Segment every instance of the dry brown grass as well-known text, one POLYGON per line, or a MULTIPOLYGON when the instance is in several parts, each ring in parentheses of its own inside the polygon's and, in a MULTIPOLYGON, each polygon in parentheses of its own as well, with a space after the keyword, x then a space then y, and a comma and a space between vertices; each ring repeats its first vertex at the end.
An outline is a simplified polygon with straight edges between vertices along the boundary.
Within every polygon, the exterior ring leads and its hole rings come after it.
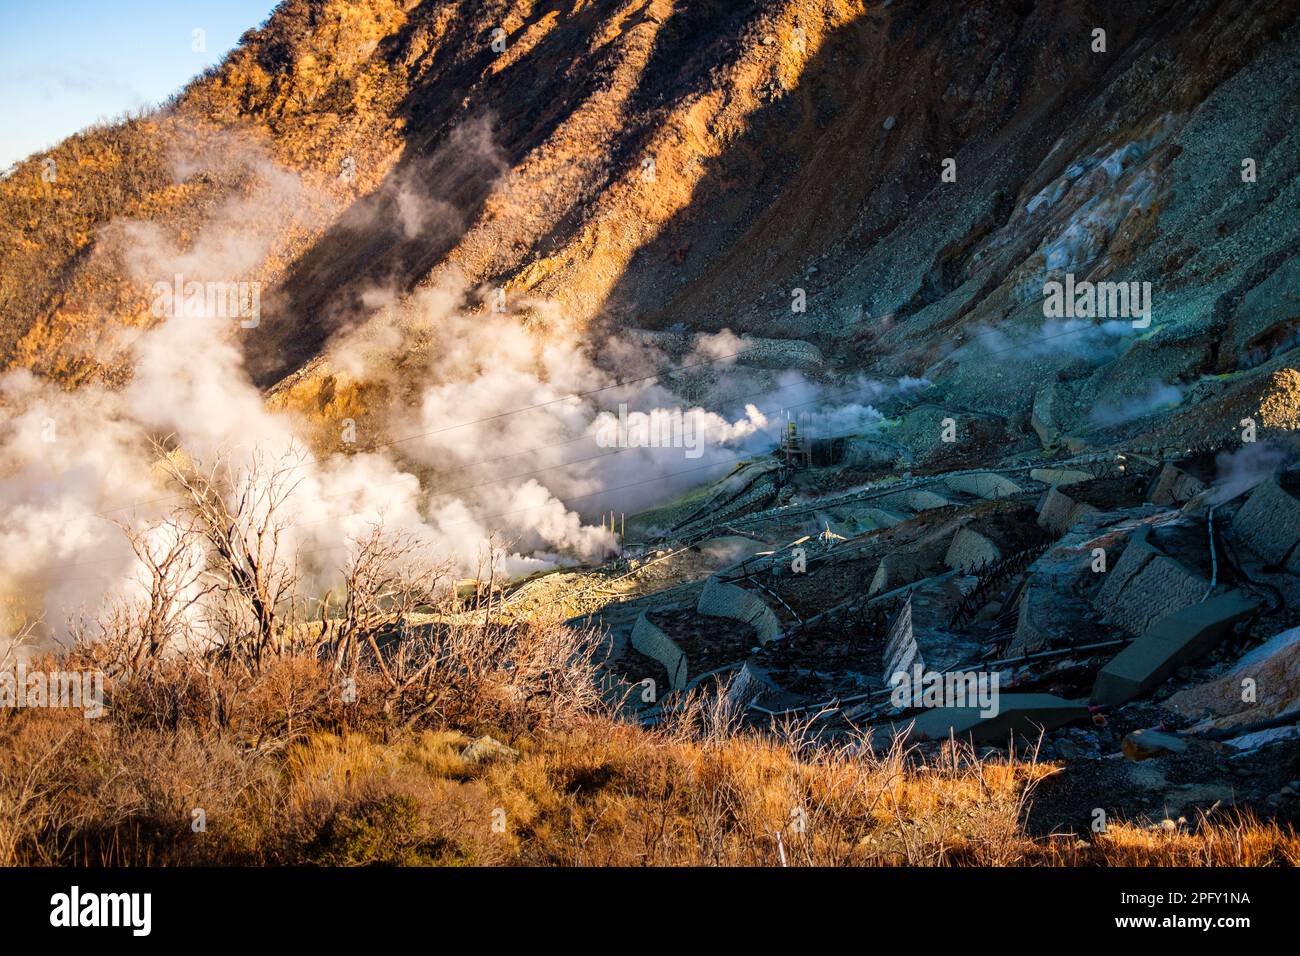
POLYGON ((96 721, 69 710, 0 710, 0 865, 382 864, 620 866, 707 865, 1271 865, 1300 863, 1300 838, 1247 817, 1206 821, 1184 833, 1117 825, 1092 841, 1030 838, 1023 829, 1024 812, 1035 782, 1055 770, 1033 761, 978 760, 963 747, 951 747, 928 766, 898 747, 876 754, 855 745, 819 746, 798 726, 767 734, 738 731, 701 701, 690 702, 660 728, 643 730, 585 705, 552 720, 543 712, 502 710, 499 701, 449 722, 435 716, 407 726, 384 709, 383 681, 362 683, 355 706, 340 705, 327 667, 293 656, 271 662, 252 686, 180 662, 112 683, 110 714, 96 721), (467 742, 487 732, 515 747, 518 754, 475 763, 461 755, 467 742), (201 807, 207 828, 197 833, 191 823, 201 807))

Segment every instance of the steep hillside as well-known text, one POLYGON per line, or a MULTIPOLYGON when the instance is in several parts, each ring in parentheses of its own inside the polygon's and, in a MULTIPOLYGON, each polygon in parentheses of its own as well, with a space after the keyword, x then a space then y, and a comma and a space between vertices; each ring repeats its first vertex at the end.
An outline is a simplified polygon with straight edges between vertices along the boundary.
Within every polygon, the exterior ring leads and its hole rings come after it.
POLYGON ((102 517, 157 499, 146 438, 213 455, 258 435, 356 459, 343 505, 309 525, 396 506, 472 567, 476 542, 503 518, 526 570, 561 555, 600 559, 613 538, 602 515, 659 505, 772 448, 784 414, 811 415, 839 435, 866 435, 917 472, 1020 463, 1094 450, 1236 442, 1249 419, 1261 438, 1294 440, 1298 426, 1296 348, 1300 341, 1300 134, 1294 126, 1300 7, 1254 0, 1132 2, 729 2, 415 3, 288 0, 219 65, 157 111, 79 134, 0 181, 0 358, 7 369, 0 396, 15 425, 2 433, 23 528, 12 540, 13 562, 49 547, 52 567, 102 545, 40 524, 79 511, 102 517), (689 404, 719 427, 707 458, 601 453, 600 428, 621 401, 672 416, 689 404), (1050 313, 1049 283, 1133 283, 1133 314, 1050 313), (213 283, 256 285, 256 314, 231 316, 213 308, 213 283), (117 442, 88 473, 89 440, 62 447, 56 461, 40 443, 53 422, 65 433, 117 442), (173 288, 209 287, 196 329, 169 322, 173 288), (363 473, 380 450, 389 487, 363 473), (85 503, 71 511, 50 485, 85 503), (106 466, 130 446, 131 465, 106 466))
MULTIPOLYGON (((31 157, 1 186, 3 359, 73 383, 126 374, 102 348, 113 327, 149 325, 148 288, 160 270, 132 266, 142 222, 172 261, 215 263, 211 251, 190 246, 217 222, 241 238, 237 254, 217 256, 213 278, 256 278, 264 284, 261 325, 242 339, 255 377, 265 387, 311 363, 338 329, 363 321, 379 291, 403 295, 452 266, 473 286, 504 287, 512 300, 549 299, 580 325, 724 329, 810 339, 846 364, 929 378, 944 402, 998 412, 1023 436, 1035 395, 1058 383, 1064 430, 1088 430, 1099 405, 1137 409, 1153 393, 1226 403, 1222 423, 1269 392, 1262 383, 1296 339, 1297 159, 1295 117, 1296 6, 1259 2, 978 2, 960 5, 917 2, 348 3, 287 1, 222 64, 158 112, 76 136, 50 153, 58 175, 46 182, 44 157, 31 157), (1037 283, 1068 270, 1084 278, 1152 281, 1154 326, 1132 340, 1044 327, 1037 283), (1047 337, 1026 355, 997 347, 1047 337), (806 291, 807 312, 790 311, 793 289, 806 291), (1258 180, 1242 183, 1242 160, 1254 159, 1258 180), (942 180, 944 159, 955 159, 955 182, 942 180)), ((337 385, 319 363, 294 385, 304 402, 337 385)))

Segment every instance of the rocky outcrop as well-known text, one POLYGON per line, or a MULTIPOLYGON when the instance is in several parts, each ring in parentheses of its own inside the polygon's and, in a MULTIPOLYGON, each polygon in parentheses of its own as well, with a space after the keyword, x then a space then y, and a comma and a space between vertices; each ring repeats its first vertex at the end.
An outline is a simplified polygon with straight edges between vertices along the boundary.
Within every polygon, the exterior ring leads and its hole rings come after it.
POLYGON ((1061 428, 1058 411, 1061 401, 1059 387, 1054 382, 1045 386, 1035 394, 1031 408, 1030 424, 1042 444, 1046 448, 1053 448, 1060 443, 1061 435, 1061 428))
POLYGON ((1227 673, 1217 679, 1182 690, 1169 698, 1167 705, 1176 712, 1190 719, 1210 718, 1216 727, 1241 727, 1300 710, 1300 626, 1279 633, 1241 658, 1227 673))
POLYGON ((826 361, 820 350, 812 343, 796 339, 782 339, 745 336, 741 339, 736 359, 738 363, 769 368, 811 370, 820 369, 826 361))

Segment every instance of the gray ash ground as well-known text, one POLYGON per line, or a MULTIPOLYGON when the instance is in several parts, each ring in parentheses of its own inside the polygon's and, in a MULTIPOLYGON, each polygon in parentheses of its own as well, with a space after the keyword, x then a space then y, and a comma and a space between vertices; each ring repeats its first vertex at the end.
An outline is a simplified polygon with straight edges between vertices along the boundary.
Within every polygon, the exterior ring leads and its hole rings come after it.
POLYGON ((649 612, 647 618, 677 643, 685 653, 690 664, 691 675, 696 676, 747 657, 757 645, 757 637, 754 628, 741 622, 713 617, 701 617, 691 608, 669 611, 649 612))

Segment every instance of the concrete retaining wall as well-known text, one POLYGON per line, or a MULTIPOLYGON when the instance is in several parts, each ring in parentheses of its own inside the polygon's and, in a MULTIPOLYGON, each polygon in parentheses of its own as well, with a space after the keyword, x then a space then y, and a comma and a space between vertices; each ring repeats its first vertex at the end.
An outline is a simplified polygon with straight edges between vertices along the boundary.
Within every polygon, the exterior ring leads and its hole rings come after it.
POLYGON ((759 644, 764 644, 782 634, 781 625, 775 614, 757 594, 739 586, 724 583, 715 577, 709 577, 705 584, 697 605, 697 614, 734 619, 753 626, 756 630, 759 644))
POLYGON ((1095 513, 1099 510, 1091 505, 1076 501, 1057 487, 1053 486, 1045 495, 1039 509, 1037 521, 1039 525, 1057 535, 1063 535, 1087 514, 1095 513))
POLYGON ((734 708, 741 708, 757 701, 774 688, 764 672, 747 660, 728 687, 726 695, 727 706, 734 708))
POLYGON ((908 519, 909 515, 883 507, 868 507, 861 510, 862 516, 871 522, 878 528, 884 528, 891 527, 908 519))
POLYGON ((918 580, 924 576, 929 563, 924 556, 912 553, 895 553, 885 554, 881 560, 867 591, 869 595, 882 594, 918 580))
POLYGON ((1212 599, 1192 605, 1158 619, 1140 637, 1104 666, 1097 676, 1091 698, 1095 704, 1110 706, 1120 705, 1155 688, 1182 666, 1202 657, 1223 639, 1236 624, 1254 611, 1259 603, 1242 591, 1233 591, 1212 599))
POLYGON ((644 611, 637 618, 630 638, 633 648, 645 655, 663 664, 669 676, 670 690, 675 692, 685 689, 688 679, 688 662, 685 652, 664 632, 649 621, 644 611))
POLYGON ((1088 721, 1089 711, 1085 704, 1046 694, 1026 693, 1004 693, 999 695, 999 711, 995 716, 982 717, 977 707, 947 707, 928 710, 911 722, 901 722, 898 726, 906 732, 909 740, 944 740, 951 736, 960 739, 969 738, 978 744, 1006 744, 1013 735, 1032 741, 1039 735, 1070 723, 1088 721))
POLYGON ((1106 621, 1118 625, 1133 634, 1141 634, 1157 619, 1201 601, 1205 595, 1209 582, 1180 562, 1163 554, 1148 541, 1149 530, 1144 528, 1133 534, 1120 559, 1109 573, 1095 600, 1106 621))
POLYGON ((891 627, 882 658, 883 668, 882 678, 887 684, 896 672, 906 672, 915 665, 924 666, 924 662, 915 639, 912 621, 912 606, 910 600, 904 606, 891 627))
POLYGON ((1300 502, 1285 491, 1274 479, 1270 478, 1259 484, 1253 491, 1234 517, 1232 525, 1234 532, 1257 554, 1270 564, 1277 564, 1290 557, 1287 566, 1290 571, 1300 574, 1300 548, 1296 545, 1300 536, 1300 502))
POLYGON ((917 512, 942 507, 953 504, 952 500, 930 490, 924 489, 919 489, 903 493, 902 499, 908 507, 917 512))
POLYGON ((1036 468, 1030 470, 1030 477, 1034 480, 1050 485, 1062 486, 1094 480, 1094 475, 1090 472, 1078 469, 1058 468, 1036 468))
POLYGON ((985 499, 994 499, 1017 494, 1023 490, 1017 483, 995 472, 951 476, 945 480, 945 484, 951 489, 985 499))
POLYGON ((970 572, 985 564, 991 564, 1001 558, 1001 553, 995 542, 984 535, 968 527, 963 527, 955 534, 944 560, 946 565, 952 569, 970 572))
POLYGON ((1205 483, 1171 464, 1165 464, 1151 489, 1150 500, 1154 503, 1164 505, 1187 502, 1206 488, 1205 483))

